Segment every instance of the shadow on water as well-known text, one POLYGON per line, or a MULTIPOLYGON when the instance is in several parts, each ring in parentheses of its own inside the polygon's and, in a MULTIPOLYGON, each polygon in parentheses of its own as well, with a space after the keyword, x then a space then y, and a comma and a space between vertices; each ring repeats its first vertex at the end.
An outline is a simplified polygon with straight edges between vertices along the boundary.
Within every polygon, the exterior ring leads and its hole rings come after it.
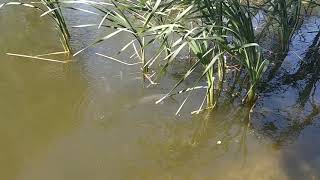
POLYGON ((272 77, 271 83, 265 86, 253 113, 254 125, 259 132, 272 139, 274 148, 282 152, 281 159, 284 170, 287 171, 288 179, 296 180, 301 179, 309 179, 311 180, 320 178, 320 157, 319 144, 316 139, 320 137, 319 124, 320 120, 319 77, 319 71, 320 65, 319 57, 320 37, 319 26, 320 22, 318 18, 312 16, 305 20, 298 34, 294 37, 288 53, 283 62, 279 63, 276 71, 270 71, 269 77, 272 77))

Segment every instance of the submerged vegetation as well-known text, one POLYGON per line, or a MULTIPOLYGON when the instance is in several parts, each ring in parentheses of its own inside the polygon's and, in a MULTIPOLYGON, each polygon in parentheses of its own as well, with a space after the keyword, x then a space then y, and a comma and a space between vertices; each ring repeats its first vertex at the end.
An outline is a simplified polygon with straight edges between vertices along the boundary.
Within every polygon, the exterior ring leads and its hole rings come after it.
POLYGON ((75 56, 89 48, 116 36, 126 33, 132 37, 131 41, 119 50, 119 54, 125 51, 131 51, 135 53, 130 57, 138 61, 132 64, 117 59, 111 55, 96 54, 130 66, 140 65, 145 82, 155 85, 163 75, 172 66, 175 61, 183 56, 187 56, 194 60, 192 65, 166 95, 156 102, 159 103, 169 97, 184 93, 188 93, 177 111, 177 115, 194 91, 205 88, 206 92, 205 98, 199 108, 195 113, 199 113, 203 110, 216 108, 225 101, 232 101, 227 98, 230 93, 233 99, 236 96, 242 99, 242 104, 250 108, 255 105, 260 84, 271 60, 268 60, 269 47, 261 47, 261 42, 267 41, 270 34, 275 35, 278 43, 269 42, 276 46, 271 48, 279 50, 279 54, 286 54, 289 50, 291 40, 303 20, 305 14, 310 11, 310 7, 317 6, 317 2, 298 0, 269 0, 256 3, 250 1, 232 0, 140 0, 133 1, 125 0, 111 0, 107 3, 85 0, 74 1, 54 0, 42 0, 38 2, 27 3, 15 2, 0 4, 0 7, 11 5, 20 5, 34 8, 43 12, 41 16, 48 15, 53 19, 59 32, 61 41, 66 51, 72 53, 69 41, 70 36, 61 8, 65 4, 72 5, 83 4, 94 8, 101 16, 101 21, 94 24, 80 26, 82 27, 95 26, 100 29, 114 30, 106 36, 102 37, 88 46, 73 54, 75 56), (200 68, 202 71, 192 87, 185 89, 179 89, 182 83, 192 76, 200 68), (264 14, 259 25, 253 23, 259 13, 264 14), (262 30, 258 30, 256 26, 261 26, 262 30))

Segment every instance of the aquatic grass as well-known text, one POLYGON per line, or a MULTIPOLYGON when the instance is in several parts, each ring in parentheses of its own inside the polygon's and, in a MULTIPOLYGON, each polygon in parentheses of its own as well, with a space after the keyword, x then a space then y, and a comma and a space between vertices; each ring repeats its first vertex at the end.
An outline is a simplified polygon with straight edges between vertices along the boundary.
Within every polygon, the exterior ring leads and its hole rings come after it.
MULTIPOLYGON (((264 7, 261 7, 261 11, 262 10, 267 13, 266 14, 268 19, 268 22, 264 29, 265 30, 269 29, 270 25, 274 27, 271 29, 277 30, 277 32, 279 39, 280 48, 278 52, 276 53, 285 54, 288 52, 289 48, 290 42, 299 25, 301 21, 301 12, 302 4, 307 2, 300 0, 270 0, 265 3, 264 7)), ((262 32, 266 34, 266 31, 262 32)))
MULTIPOLYGON (((198 1, 198 8, 201 12, 202 21, 207 25, 214 25, 219 28, 215 28, 211 33, 215 34, 219 36, 226 35, 226 30, 227 29, 223 28, 224 24, 223 20, 224 16, 223 2, 217 0, 213 1, 209 0, 204 0, 202 3, 200 0, 200 4, 198 1)), ((218 61, 218 66, 217 71, 219 84, 218 82, 218 90, 217 94, 219 97, 223 88, 223 82, 225 78, 226 67, 226 63, 224 58, 221 56, 218 61)), ((221 46, 221 43, 214 43, 216 44, 211 45, 215 47, 214 51, 217 53, 221 53, 221 52, 224 47, 221 46)), ((228 40, 224 39, 224 44, 226 44, 228 40)))
POLYGON ((275 0, 270 2, 273 12, 273 17, 274 15, 275 19, 279 24, 279 36, 281 48, 281 52, 286 52, 290 49, 289 48, 290 41, 296 30, 297 29, 300 18, 301 4, 302 4, 301 0, 275 0))
MULTIPOLYGON (((192 95, 198 90, 205 89, 206 93, 199 107, 191 113, 198 114, 203 111, 219 107, 220 101, 225 100, 225 96, 229 96, 233 104, 235 98, 242 98, 242 105, 246 105, 247 109, 251 109, 256 101, 260 82, 268 66, 269 62, 265 57, 259 42, 263 41, 265 33, 278 33, 281 54, 285 55, 289 49, 290 42, 302 19, 301 11, 302 5, 308 3, 313 6, 317 5, 314 1, 292 0, 267 0, 256 4, 250 1, 234 0, 141 0, 134 1, 122 0, 111 0, 107 2, 102 2, 86 0, 42 0, 36 3, 27 3, 15 2, 0 4, 0 8, 9 5, 18 5, 35 8, 41 11, 43 16, 50 16, 55 22, 61 36, 61 40, 67 50, 71 52, 69 41, 70 35, 62 13, 62 7, 95 15, 102 16, 98 23, 78 25, 73 27, 82 28, 95 26, 99 29, 105 28, 107 34, 74 54, 75 56, 91 47, 98 45, 112 38, 127 35, 132 38, 120 48, 118 52, 113 55, 106 55, 97 51, 97 55, 127 66, 140 66, 144 81, 148 80, 150 84, 146 87, 158 84, 162 76, 173 68, 176 60, 184 61, 180 58, 185 56, 189 51, 195 61, 185 73, 163 97, 155 103, 159 103, 168 98, 186 93, 186 95, 175 114, 179 114, 192 95), (262 31, 257 32, 253 24, 254 16, 261 11, 265 13, 265 21, 262 31), (129 58, 137 59, 137 62, 128 63, 115 57, 125 51, 129 51, 134 54, 129 58), (193 76, 198 76, 195 82, 184 89, 180 89, 183 83, 193 76), (72 6, 77 4, 86 5, 95 8, 95 12, 72 6)), ((29 58, 33 58, 52 61, 52 59, 44 58, 47 54, 35 56, 23 56, 29 58)), ((20 54, 8 54, 18 56, 20 54)))
MULTIPOLYGON (((120 53, 130 46, 132 46, 139 61, 142 65, 142 73, 147 74, 151 65, 160 58, 165 51, 164 63, 159 71, 157 77, 167 71, 167 68, 182 54, 184 49, 190 49, 196 57, 197 61, 192 67, 167 95, 160 99, 157 103, 172 95, 179 85, 189 77, 198 66, 202 66, 204 69, 202 79, 205 75, 207 83, 207 91, 206 96, 207 108, 212 108, 216 106, 217 100, 222 92, 224 79, 227 68, 227 61, 233 59, 238 60, 229 63, 234 64, 239 64, 244 67, 250 78, 250 85, 248 89, 248 93, 245 98, 249 105, 253 105, 256 95, 256 88, 267 65, 267 61, 263 60, 261 52, 255 36, 249 9, 236 0, 178 1, 174 0, 168 1, 159 0, 155 1, 111 1, 113 6, 95 7, 104 14, 99 26, 115 29, 113 32, 91 44, 91 45, 75 53, 75 55, 94 45, 98 44, 118 35, 123 32, 131 34, 135 39, 127 44, 118 52, 120 53), (145 51, 150 44, 157 44, 159 48, 149 60, 145 57, 145 51), (223 56, 227 54, 233 58, 228 59, 223 56), (218 86, 216 83, 216 74, 218 78, 218 86), (138 42, 138 48, 134 45, 138 42)), ((114 60, 115 58, 98 53, 100 55, 114 60)), ((179 112, 188 98, 180 105, 179 112)), ((194 86, 198 86, 199 80, 194 86)))
MULTIPOLYGON (((63 61, 54 59, 46 58, 42 57, 45 56, 47 56, 47 54, 43 55, 39 55, 33 56, 20 54, 12 53, 5 53, 9 56, 13 56, 25 58, 34 59, 45 61, 49 62, 62 63, 69 63, 73 61, 71 60, 63 61)), ((63 55, 66 52, 62 52, 63 55)), ((55 52, 54 54, 56 54, 55 52)))
MULTIPOLYGON (((215 50, 213 50, 216 54, 222 51, 228 52, 228 54, 238 61, 228 63, 239 64, 244 67, 250 78, 250 84, 245 100, 249 105, 253 105, 256 95, 256 88, 262 77, 263 72, 265 71, 268 64, 268 61, 262 59, 262 55, 259 46, 256 42, 255 32, 252 23, 252 19, 250 9, 250 4, 244 5, 237 0, 207 0, 203 1, 197 1, 201 19, 205 26, 206 27, 212 27, 211 35, 217 35, 224 38, 221 42, 211 43, 215 50)), ((220 55, 217 67, 217 74, 220 82, 218 88, 218 92, 221 91, 225 72, 227 68, 227 59, 220 55)), ((213 70, 208 72, 208 73, 212 75, 208 75, 207 79, 210 80, 214 79, 214 75, 213 70)), ((212 90, 206 92, 213 98, 211 95, 212 90)), ((230 61, 233 58, 229 58, 230 61)))
POLYGON ((190 40, 189 45, 193 52, 197 57, 201 63, 204 67, 204 68, 208 68, 208 72, 206 73, 207 89, 206 98, 207 96, 207 108, 211 108, 215 107, 216 103, 215 92, 215 83, 214 70, 214 66, 208 67, 212 60, 212 57, 215 53, 214 48, 209 46, 209 42, 204 38, 207 38, 207 33, 203 31, 202 36, 203 34, 203 38, 202 40, 192 39, 190 40))
POLYGON ((231 1, 224 2, 226 18, 229 19, 228 24, 229 28, 233 30, 231 31, 234 45, 240 47, 239 51, 235 53, 240 57, 240 62, 245 68, 250 78, 250 85, 245 98, 250 107, 254 104, 256 97, 256 92, 257 86, 261 79, 263 74, 268 66, 268 60, 263 59, 261 50, 256 42, 256 38, 254 28, 252 24, 252 20, 249 1, 247 2, 247 6, 243 6, 238 0, 229 0, 231 1))
MULTIPOLYGON (((231 93, 237 88, 237 97, 242 98, 242 103, 252 108, 257 98, 258 88, 269 61, 265 59, 259 43, 264 33, 278 31, 281 47, 281 53, 288 51, 290 41, 296 30, 301 19, 301 8, 302 0, 269 0, 258 4, 253 4, 249 1, 231 0, 204 0, 200 1, 192 0, 141 0, 137 1, 119 0, 111 0, 107 2, 99 2, 82 0, 78 1, 58 1, 54 0, 49 10, 43 11, 43 15, 49 15, 62 14, 60 5, 67 4, 72 10, 87 12, 94 15, 98 15, 102 18, 96 23, 79 25, 74 27, 83 28, 94 26, 98 29, 105 28, 108 33, 74 54, 74 56, 92 47, 107 41, 112 38, 127 35, 132 38, 120 48, 116 54, 110 55, 99 52, 95 54, 104 57, 116 62, 129 66, 140 66, 144 81, 148 80, 151 85, 156 85, 164 74, 174 67, 174 62, 187 54, 189 49, 195 60, 185 74, 176 83, 167 94, 156 102, 160 103, 166 98, 186 93, 186 96, 177 110, 177 115, 193 93, 200 89, 206 89, 206 93, 201 104, 196 113, 209 109, 217 108, 229 88, 231 93), (260 35, 253 26, 253 18, 260 10, 266 13, 266 22, 260 35), (132 58, 137 59, 137 62, 128 63, 115 57, 125 51, 133 52, 132 58), (185 89, 179 89, 186 80, 195 75, 197 70, 201 70, 200 75, 196 81, 185 89), (90 11, 74 7, 73 4, 83 4, 93 7, 96 11, 90 11), (236 74, 230 73, 235 67, 239 69, 236 74), (231 87, 226 80, 234 82, 231 87)), ((63 19, 61 24, 65 24, 63 19)))
POLYGON ((103 18, 99 24, 99 27, 104 27, 112 29, 115 29, 115 31, 104 37, 96 41, 87 47, 74 54, 76 55, 80 53, 88 48, 103 42, 123 32, 129 33, 135 40, 129 42, 120 50, 118 54, 124 51, 131 45, 134 50, 135 54, 134 56, 138 58, 142 65, 142 70, 144 74, 148 73, 150 67, 153 63, 160 55, 164 48, 168 56, 170 53, 170 48, 167 48, 169 43, 167 34, 171 32, 170 29, 173 29, 179 25, 173 24, 163 24, 165 18, 167 18, 165 12, 168 10, 172 3, 164 3, 160 0, 155 1, 142 2, 120 1, 111 1, 112 7, 103 6, 92 6, 97 9, 103 14, 103 18), (147 47, 158 39, 162 39, 163 42, 160 49, 153 58, 147 60, 145 51, 147 47), (157 34, 161 28, 162 32, 157 34))

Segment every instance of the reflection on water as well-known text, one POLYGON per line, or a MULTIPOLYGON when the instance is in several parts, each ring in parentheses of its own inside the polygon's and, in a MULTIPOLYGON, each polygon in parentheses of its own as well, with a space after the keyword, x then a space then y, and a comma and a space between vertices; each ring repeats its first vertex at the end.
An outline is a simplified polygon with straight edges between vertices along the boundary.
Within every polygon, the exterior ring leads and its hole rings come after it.
POLYGON ((259 102, 255 109, 254 120, 255 129, 257 129, 263 134, 273 140, 273 146, 282 151, 281 160, 290 179, 319 179, 319 170, 320 166, 318 144, 314 141, 319 135, 320 102, 319 95, 319 46, 320 48, 319 39, 320 36, 319 29, 320 22, 318 17, 310 16, 305 19, 300 29, 293 39, 290 50, 284 60, 280 63, 278 67, 274 67, 270 72, 273 73, 271 81, 263 91, 259 102))
MULTIPOLYGON (((136 73, 139 69, 131 69, 95 56, 95 52, 112 53, 116 48, 130 39, 124 36, 120 39, 113 40, 101 47, 97 47, 76 58, 77 62, 70 64, 57 64, 4 56, 6 52, 34 54, 57 51, 61 48, 55 32, 49 25, 48 19, 39 20, 39 14, 19 8, 11 8, 0 12, 0 25, 2 32, 0 39, 0 113, 1 117, 0 136, 0 178, 8 180, 47 180, 66 179, 71 180, 120 179, 169 179, 179 180, 212 179, 247 179, 251 180, 262 179, 319 179, 320 160, 318 151, 320 144, 314 141, 320 136, 317 123, 319 98, 318 80, 314 69, 308 69, 309 65, 302 65, 288 77, 290 83, 281 82, 280 91, 266 91, 262 95, 254 113, 249 116, 248 110, 236 107, 191 117, 187 116, 172 117, 181 99, 171 99, 160 105, 155 105, 154 101, 167 91, 176 80, 169 76, 159 88, 142 89, 140 75, 136 73), (311 80, 307 79, 298 86, 293 84, 301 71, 309 72, 311 80), (305 92, 299 88, 307 89, 304 94, 312 94, 308 100, 301 104, 299 92, 305 92)), ((98 32, 94 29, 72 29, 74 47, 79 48, 83 47, 102 32, 98 32)), ((96 19, 85 18, 89 22, 81 22, 80 13, 68 16, 68 22, 73 25, 90 22, 96 19)), ((185 111, 189 112, 202 101, 193 96, 185 111)), ((310 55, 310 62, 314 68, 318 67, 315 55, 310 55)))

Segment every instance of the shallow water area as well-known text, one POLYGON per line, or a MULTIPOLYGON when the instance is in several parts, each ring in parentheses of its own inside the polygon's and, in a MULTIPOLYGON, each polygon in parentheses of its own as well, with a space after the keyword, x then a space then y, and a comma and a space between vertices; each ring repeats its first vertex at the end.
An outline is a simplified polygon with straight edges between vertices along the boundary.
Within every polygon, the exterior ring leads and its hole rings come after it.
MULTIPOLYGON (((74 62, 65 64, 5 55, 9 52, 22 54, 33 55, 62 51, 59 40, 50 20, 45 18, 39 18, 40 14, 29 9, 10 7, 0 11, 0 25, 1 29, 0 42, 0 148, 0 179, 11 180, 55 180, 59 179, 76 180, 99 180, 103 179, 122 180, 132 179, 143 180, 151 179, 186 180, 211 179, 220 180, 263 180, 320 179, 320 145, 317 141, 320 135, 319 122, 319 97, 318 79, 314 77, 302 84, 312 83, 315 94, 314 99, 303 104, 299 96, 300 89, 291 83, 274 84, 281 90, 263 92, 254 111, 251 115, 251 123, 247 123, 246 111, 234 107, 214 113, 206 113, 196 116, 189 115, 201 102, 201 98, 192 97, 180 116, 173 116, 182 99, 170 99, 159 105, 153 103, 168 92, 177 79, 174 74, 168 74, 159 87, 143 88, 143 83, 139 68, 130 68, 95 55, 97 53, 111 54, 117 51, 122 44, 131 40, 126 35, 90 49, 73 58, 74 62)), ((94 27, 88 28, 72 28, 72 46, 76 49, 81 49, 106 32, 99 31, 94 27)), ((73 26, 83 24, 97 22, 97 17, 73 11, 67 11, 67 23, 73 26)), ((288 76, 304 70, 298 65, 288 76)), ((66 60, 72 57, 51 56, 55 59, 66 60)), ((121 58, 128 59, 129 55, 124 54, 121 58)))

